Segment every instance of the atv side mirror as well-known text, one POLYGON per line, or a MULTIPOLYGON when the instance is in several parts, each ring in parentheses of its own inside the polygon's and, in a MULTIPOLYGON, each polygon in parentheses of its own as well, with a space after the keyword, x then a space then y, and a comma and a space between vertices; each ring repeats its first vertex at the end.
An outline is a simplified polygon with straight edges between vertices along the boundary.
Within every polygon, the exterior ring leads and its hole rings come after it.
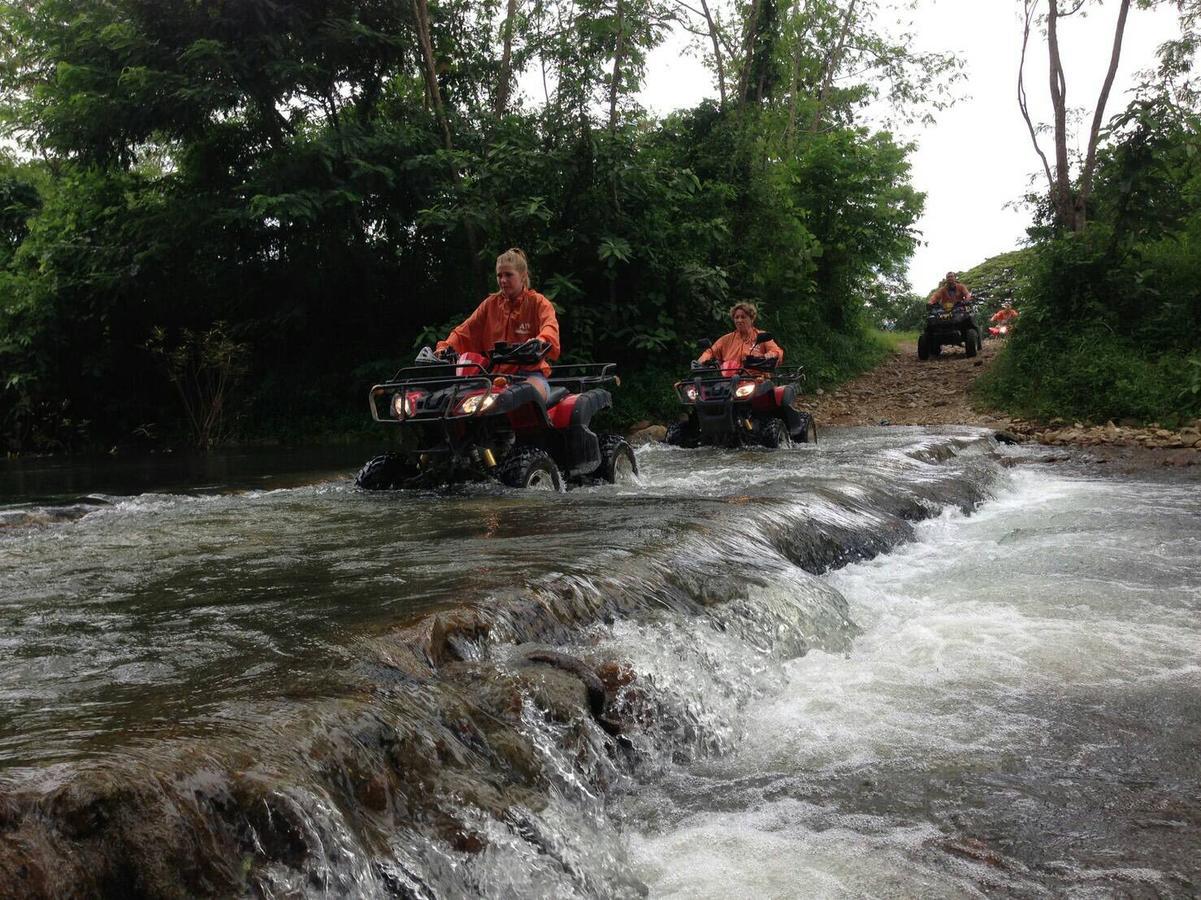
POLYGON ((769 333, 765 332, 761 332, 756 337, 753 345, 770 342, 774 340, 773 336, 769 333))

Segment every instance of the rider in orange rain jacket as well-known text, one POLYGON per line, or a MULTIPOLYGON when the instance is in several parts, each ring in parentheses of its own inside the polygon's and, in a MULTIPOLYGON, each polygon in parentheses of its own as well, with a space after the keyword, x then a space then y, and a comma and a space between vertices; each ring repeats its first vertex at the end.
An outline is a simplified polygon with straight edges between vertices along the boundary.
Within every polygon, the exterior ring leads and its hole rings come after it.
POLYGON ((530 289, 528 269, 524 253, 514 248, 498 257, 496 273, 500 290, 486 297, 471 315, 435 347, 438 354, 450 347, 458 354, 488 352, 499 342, 518 344, 535 338, 549 345, 549 353, 535 369, 512 364, 500 365, 495 371, 508 374, 520 372, 536 373, 547 376, 550 372, 549 360, 558 359, 560 352, 559 329, 556 314, 550 301, 543 295, 530 289))

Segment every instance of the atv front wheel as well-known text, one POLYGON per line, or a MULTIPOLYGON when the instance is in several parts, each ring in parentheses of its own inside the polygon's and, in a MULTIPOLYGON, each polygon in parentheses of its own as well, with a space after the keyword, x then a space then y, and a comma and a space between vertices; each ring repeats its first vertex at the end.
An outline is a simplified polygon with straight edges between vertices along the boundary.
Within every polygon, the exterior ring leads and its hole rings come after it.
POLYGON ((503 462, 497 475, 498 479, 509 487, 558 492, 563 491, 563 481, 560 471, 550 456, 541 448, 527 447, 514 450, 503 462))
POLYGON ((926 334, 919 335, 917 343, 917 353, 919 360, 924 361, 928 360, 929 356, 929 347, 926 334))
POLYGON ((804 422, 803 427, 798 434, 791 435, 794 443, 802 443, 809 444, 817 442, 817 428, 812 416, 806 413, 801 413, 804 422))
POLYGON ((419 470, 398 453, 386 453, 373 458, 363 465, 355 477, 354 483, 358 489, 371 491, 397 489, 408 479, 419 474, 419 470))
POLYGON ((670 445, 686 448, 696 448, 699 444, 699 440, 690 422, 677 422, 668 426, 664 439, 664 442, 670 445))
POLYGON ((602 463, 595 474, 609 484, 626 483, 633 480, 639 473, 634 452, 626 439, 617 434, 606 433, 599 436, 599 441, 602 463))
POLYGON ((791 438, 783 420, 772 418, 762 422, 759 438, 761 444, 765 447, 774 449, 782 447, 788 448, 791 444, 791 438))
POLYGON ((975 328, 965 331, 965 355, 969 358, 975 357, 980 346, 980 340, 978 331, 975 328))

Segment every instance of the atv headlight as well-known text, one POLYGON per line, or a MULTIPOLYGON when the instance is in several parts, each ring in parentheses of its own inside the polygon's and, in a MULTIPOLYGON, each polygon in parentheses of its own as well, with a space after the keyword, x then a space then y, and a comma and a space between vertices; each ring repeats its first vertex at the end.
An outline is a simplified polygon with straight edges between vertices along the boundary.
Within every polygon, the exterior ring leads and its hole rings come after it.
POLYGON ((418 401, 424 396, 424 392, 415 392, 397 393, 393 395, 391 403, 391 411, 395 418, 400 419, 414 415, 418 401))
POLYGON ((735 397, 739 399, 744 399, 752 395, 756 386, 754 383, 745 383, 738 385, 735 391, 735 397))
POLYGON ((698 388, 694 385, 689 385, 684 390, 684 394, 688 401, 695 402, 698 396, 698 388))
POLYGON ((492 406, 496 400, 496 395, 481 393, 469 397, 462 401, 458 408, 460 413, 466 415, 472 415, 486 410, 492 406))

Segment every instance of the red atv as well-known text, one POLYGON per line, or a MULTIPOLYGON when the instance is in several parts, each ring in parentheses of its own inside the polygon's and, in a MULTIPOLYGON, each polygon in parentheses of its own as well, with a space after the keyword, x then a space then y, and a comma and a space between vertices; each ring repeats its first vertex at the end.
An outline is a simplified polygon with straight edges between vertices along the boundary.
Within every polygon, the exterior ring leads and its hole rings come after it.
POLYGON ((355 478, 355 485, 365 491, 428 486, 468 480, 496 480, 510 487, 563 491, 564 483, 619 482, 637 474, 637 462, 628 441, 616 434, 595 434, 589 427, 594 414, 612 405, 611 394, 600 386, 617 382, 614 364, 556 366, 552 369, 546 399, 526 374, 499 374, 501 366, 537 367, 549 348, 535 339, 521 344, 498 343, 487 355, 468 354, 438 358, 426 347, 418 354, 415 366, 403 368, 388 382, 371 387, 369 401, 373 419, 399 428, 400 448, 367 461, 355 478))
MULTIPOLYGON (((775 448, 796 443, 816 442, 816 427, 810 415, 796 410, 792 405, 803 374, 799 367, 779 368, 775 358, 748 355, 741 365, 729 362, 720 365, 693 363, 691 375, 675 384, 677 395, 688 412, 688 419, 669 426, 665 439, 667 443, 683 447, 694 447, 704 444, 733 447, 749 444, 775 448)), ((771 334, 759 333, 754 345, 772 340, 771 334)), ((710 350, 710 341, 700 341, 701 350, 710 350)))

